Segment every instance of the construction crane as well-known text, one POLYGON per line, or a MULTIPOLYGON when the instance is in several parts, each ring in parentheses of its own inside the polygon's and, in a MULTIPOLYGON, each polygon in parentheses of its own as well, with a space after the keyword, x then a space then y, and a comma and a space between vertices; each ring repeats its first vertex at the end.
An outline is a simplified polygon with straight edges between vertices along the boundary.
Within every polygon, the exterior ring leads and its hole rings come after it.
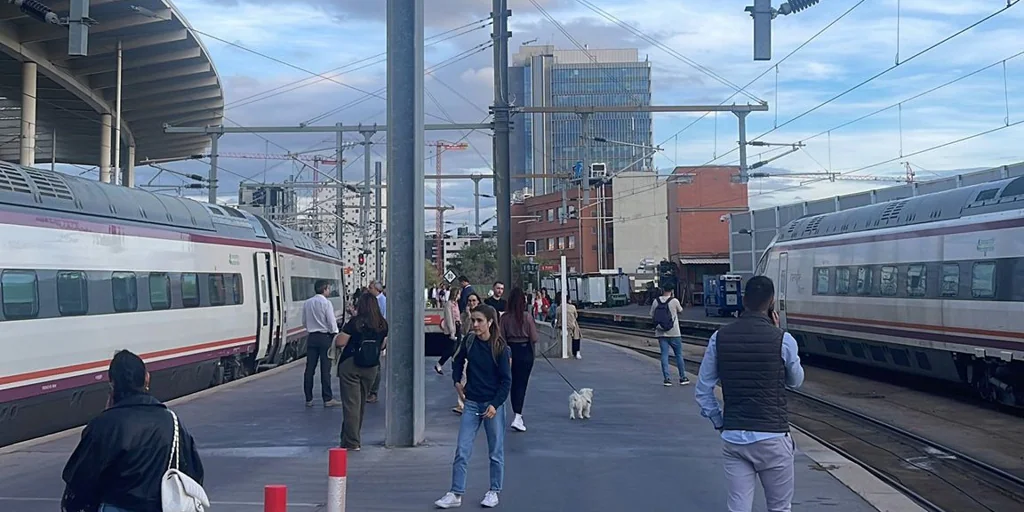
MULTIPOLYGON (((435 247, 435 265, 440 276, 445 273, 443 257, 443 213, 441 201, 442 192, 442 179, 436 180, 435 199, 436 212, 435 247)), ((428 142, 427 145, 435 149, 435 163, 436 175, 440 177, 442 173, 442 155, 444 151, 452 150, 459 151, 465 150, 469 147, 467 143, 463 142, 455 143, 441 140, 439 141, 428 142)))

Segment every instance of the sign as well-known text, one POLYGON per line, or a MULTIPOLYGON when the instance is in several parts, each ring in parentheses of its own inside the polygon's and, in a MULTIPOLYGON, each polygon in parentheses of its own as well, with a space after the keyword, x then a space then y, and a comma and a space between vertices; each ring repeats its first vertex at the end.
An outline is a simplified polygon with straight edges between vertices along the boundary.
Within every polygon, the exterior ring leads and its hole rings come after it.
POLYGON ((535 263, 523 263, 521 268, 523 273, 537 273, 539 265, 535 263))
POLYGON ((525 255, 529 257, 534 257, 537 253, 537 244, 536 240, 525 240, 524 244, 525 246, 525 255))
POLYGON ((443 277, 448 283, 452 283, 455 280, 456 276, 451 270, 447 270, 443 277))
POLYGON ((559 269, 559 265, 553 264, 546 264, 540 266, 540 270, 544 272, 557 272, 559 269))

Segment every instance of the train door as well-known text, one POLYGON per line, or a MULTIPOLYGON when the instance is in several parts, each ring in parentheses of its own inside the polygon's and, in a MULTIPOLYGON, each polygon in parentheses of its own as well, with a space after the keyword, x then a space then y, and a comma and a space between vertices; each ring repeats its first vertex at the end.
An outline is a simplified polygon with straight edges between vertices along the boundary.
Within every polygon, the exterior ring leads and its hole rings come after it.
POLYGON ((788 283, 788 252, 781 252, 779 258, 778 294, 778 303, 776 307, 779 318, 779 327, 784 330, 787 329, 786 310, 786 299, 788 283))
POLYGON ((274 319, 270 292, 271 286, 270 277, 271 273, 270 262, 271 254, 266 252, 256 252, 254 256, 257 302, 257 344, 259 357, 266 357, 272 348, 273 320, 274 319))

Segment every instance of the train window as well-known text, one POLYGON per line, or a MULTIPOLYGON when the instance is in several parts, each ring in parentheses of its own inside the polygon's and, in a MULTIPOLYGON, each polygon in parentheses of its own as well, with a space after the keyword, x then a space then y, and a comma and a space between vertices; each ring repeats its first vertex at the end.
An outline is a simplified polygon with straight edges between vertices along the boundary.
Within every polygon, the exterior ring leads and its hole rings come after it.
POLYGON ((113 305, 115 312, 133 312, 138 310, 137 285, 136 275, 131 272, 112 272, 111 282, 113 299, 113 305))
POLYGON ((86 274, 80 271, 59 271, 56 279, 57 287, 57 295, 59 312, 61 316, 85 315, 88 311, 88 282, 86 274))
POLYGON ((817 294, 829 294, 829 268, 817 268, 816 291, 817 294))
POLYGON ((871 293, 872 277, 871 267, 859 267, 857 272, 856 291, 858 295, 868 295, 871 293))
POLYGON ((170 279, 166 273, 151 273, 148 278, 149 280, 150 305, 152 310, 162 310, 171 308, 170 279))
POLYGON ((926 291, 926 269, 925 265, 911 265, 908 267, 907 278, 907 285, 908 295, 914 297, 920 297, 925 295, 926 291))
POLYGON ((198 275, 194 273, 183 273, 181 276, 181 285, 182 301, 183 307, 196 307, 200 305, 200 298, 198 281, 198 275))
POLYGON ((233 299, 233 304, 240 305, 238 304, 243 304, 242 287, 242 279, 240 274, 233 274, 229 275, 231 291, 233 299))
POLYGON ((941 296, 945 297, 956 297, 959 293, 959 281, 960 273, 959 264, 942 264, 941 296))
POLYGON ((850 268, 837 268, 836 273, 837 280, 836 281, 836 293, 845 295, 849 293, 850 285, 850 268))
POLYGON ((894 266, 881 266, 880 281, 880 290, 882 295, 893 296, 897 294, 897 285, 898 269, 894 266))
POLYGON ((978 262, 973 265, 972 274, 972 295, 976 298, 994 298, 995 294, 995 276, 996 262, 978 262))
POLYGON ((218 306, 225 305, 226 301, 226 292, 224 278, 224 274, 209 274, 207 279, 209 288, 210 304, 212 306, 218 306))
POLYGON ((38 283, 35 271, 29 270, 4 270, 0 276, 0 292, 2 290, 3 312, 6 319, 11 320, 36 318, 39 312, 38 293, 38 283))

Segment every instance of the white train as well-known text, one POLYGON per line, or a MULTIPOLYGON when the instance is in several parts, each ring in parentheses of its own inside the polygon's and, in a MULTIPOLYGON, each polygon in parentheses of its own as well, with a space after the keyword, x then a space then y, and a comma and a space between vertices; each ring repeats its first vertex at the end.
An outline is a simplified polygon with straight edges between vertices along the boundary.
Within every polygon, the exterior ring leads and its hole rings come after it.
POLYGON ((769 276, 777 283, 777 306, 783 326, 795 335, 803 352, 971 385, 987 400, 1024 407, 1024 176, 874 205, 799 219, 787 225, 761 258, 756 273, 769 276))
POLYGON ((84 423, 102 409, 108 394, 106 369, 115 350, 128 348, 144 357, 152 375, 151 390, 164 400, 203 389, 305 355, 305 333, 301 323, 301 303, 313 295, 316 279, 331 280, 336 313, 343 321, 344 305, 337 292, 344 289, 344 274, 338 251, 303 234, 241 210, 104 184, 48 171, 0 162, 0 341, 4 348, 0 361, 0 447, 84 423))

